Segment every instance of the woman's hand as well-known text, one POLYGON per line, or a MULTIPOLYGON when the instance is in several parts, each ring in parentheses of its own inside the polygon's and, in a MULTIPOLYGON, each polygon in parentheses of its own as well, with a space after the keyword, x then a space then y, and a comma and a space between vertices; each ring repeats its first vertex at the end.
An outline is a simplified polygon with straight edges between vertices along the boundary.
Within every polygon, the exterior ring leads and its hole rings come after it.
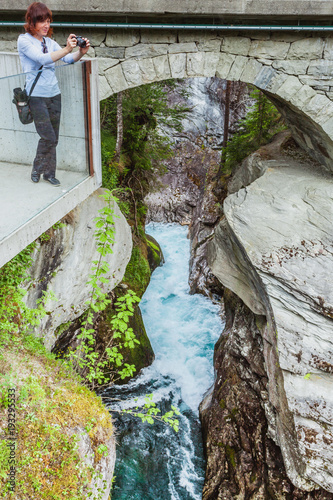
POLYGON ((75 47, 77 44, 76 36, 74 34, 70 34, 68 38, 67 39, 67 43, 66 48, 68 51, 68 53, 72 52, 72 51, 75 47))
POLYGON ((86 38, 82 37, 82 39, 86 41, 86 46, 84 47, 79 47, 79 50, 83 57, 86 53, 87 53, 90 47, 90 41, 86 38))

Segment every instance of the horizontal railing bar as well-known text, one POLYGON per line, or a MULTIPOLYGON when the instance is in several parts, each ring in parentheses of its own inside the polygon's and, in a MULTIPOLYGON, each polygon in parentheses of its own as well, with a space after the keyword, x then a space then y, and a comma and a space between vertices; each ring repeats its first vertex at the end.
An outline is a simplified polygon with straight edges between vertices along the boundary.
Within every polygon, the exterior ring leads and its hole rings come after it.
MULTIPOLYGON (((98 22, 94 23, 72 22, 53 22, 52 27, 77 28, 98 28, 121 29, 153 29, 162 30, 166 29, 177 30, 209 30, 232 31, 333 31, 333 26, 295 26, 281 25, 277 26, 259 25, 210 25, 182 24, 158 24, 136 23, 106 23, 98 22)), ((24 25, 24 22, 6 21, 0 21, 0 27, 19 27, 24 25)))

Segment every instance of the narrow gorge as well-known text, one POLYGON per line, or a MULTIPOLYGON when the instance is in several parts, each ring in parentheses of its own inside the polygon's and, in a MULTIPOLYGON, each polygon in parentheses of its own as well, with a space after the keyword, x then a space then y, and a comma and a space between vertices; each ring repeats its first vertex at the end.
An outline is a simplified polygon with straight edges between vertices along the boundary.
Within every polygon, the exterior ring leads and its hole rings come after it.
MULTIPOLYGON (((169 108, 181 104, 188 109, 180 131, 157 122, 149 111, 144 116, 140 108, 134 118, 165 134, 172 143, 172 155, 165 160, 166 170, 159 170, 158 179, 144 178, 149 188, 143 203, 135 197, 134 182, 121 192, 117 203, 112 201, 114 239, 101 289, 107 298, 104 307, 93 311, 95 351, 99 354, 109 347, 116 307, 132 287, 142 300, 140 306, 130 304, 134 314, 128 323, 140 343, 137 349, 124 349, 124 364, 136 367, 135 374, 112 379, 112 387, 95 388, 98 396, 87 389, 74 372, 47 356, 50 350, 60 360, 67 351, 80 352, 80 334, 91 291, 91 264, 99 259, 95 238, 95 219, 103 205, 101 188, 40 238, 32 250, 25 304, 33 309, 46 297, 44 317, 34 327, 34 336, 43 338, 44 352, 30 340, 16 360, 10 355, 10 366, 0 360, 0 373, 6 377, 3 388, 18 383, 27 433, 40 418, 44 422, 30 459, 23 462, 31 477, 30 461, 39 460, 53 471, 68 467, 58 481, 71 493, 77 488, 73 481, 77 470, 87 468, 80 500, 96 494, 99 500, 130 500, 260 500, 333 499, 332 420, 333 323, 332 268, 333 175, 298 146, 288 129, 282 130, 267 144, 249 155, 231 173, 221 170, 221 149, 224 139, 224 121, 228 83, 218 78, 194 78, 180 81, 168 93, 169 108), (152 394, 163 413, 179 408, 179 434, 160 421, 151 426, 123 412, 145 404, 147 394, 152 394), (63 465, 55 451, 42 453, 39 440, 52 441, 55 432, 61 431, 62 448, 69 449, 67 438, 78 444, 79 461, 71 455, 63 465), (41 408, 28 413, 24 406, 26 398, 41 408), (53 397, 59 407, 51 406, 52 414, 45 413, 53 397), (128 200, 133 201, 134 211, 130 212, 128 200)), ((235 135, 253 100, 246 85, 238 81, 231 89, 229 133, 235 135)), ((118 157, 116 175, 106 153, 102 148, 108 176, 118 182, 126 176, 129 163, 118 157)), ((36 478, 30 481, 37 492, 42 474, 39 463, 36 478)), ((136 192, 144 193, 143 181, 136 192)), ((19 313, 14 320, 20 325, 19 313)))
MULTIPOLYGON (((270 143, 246 158, 229 181, 217 189, 213 173, 219 158, 203 133, 193 137, 193 127, 187 127, 190 139, 177 144, 175 158, 170 162, 168 174, 161 180, 167 187, 147 198, 150 220, 173 221, 188 224, 191 241, 190 285, 193 292, 199 292, 214 298, 224 295, 226 327, 215 347, 214 363, 216 376, 215 384, 205 397, 200 408, 207 460, 206 478, 203 493, 203 499, 333 498, 332 465, 332 292, 331 279, 332 259, 332 215, 333 184, 331 172, 303 153, 287 131, 281 133, 270 143)), ((190 82, 195 94, 200 84, 190 82)), ((217 134, 217 144, 221 134, 220 130, 217 134)))

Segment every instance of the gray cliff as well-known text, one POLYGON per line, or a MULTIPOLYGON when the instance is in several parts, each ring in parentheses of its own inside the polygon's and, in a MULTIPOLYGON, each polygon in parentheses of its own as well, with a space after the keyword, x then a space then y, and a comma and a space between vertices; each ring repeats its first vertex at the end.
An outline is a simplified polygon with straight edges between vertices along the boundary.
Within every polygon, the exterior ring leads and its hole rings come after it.
MULTIPOLYGON (((288 477, 296 487, 306 491, 320 489, 333 493, 333 339, 333 301, 331 272, 333 267, 333 178, 310 160, 298 161, 285 154, 268 159, 255 154, 244 162, 242 169, 234 178, 229 196, 224 200, 224 217, 216 228, 214 238, 208 245, 208 262, 214 275, 240 298, 255 317, 262 319, 257 321, 258 351, 262 350, 264 371, 268 382, 263 385, 261 402, 266 414, 268 435, 280 448, 288 477)), ((255 356, 256 343, 247 342, 245 338, 242 347, 243 358, 255 356)), ((322 492, 317 498, 331 498, 322 492)), ((205 400, 205 409, 213 402, 205 400)))

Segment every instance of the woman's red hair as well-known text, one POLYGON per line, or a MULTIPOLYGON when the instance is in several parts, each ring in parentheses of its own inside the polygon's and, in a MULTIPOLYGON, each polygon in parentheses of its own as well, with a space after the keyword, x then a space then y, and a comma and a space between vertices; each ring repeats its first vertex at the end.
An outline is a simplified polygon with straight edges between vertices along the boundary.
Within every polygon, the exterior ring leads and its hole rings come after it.
MULTIPOLYGON (((51 23, 53 21, 52 17, 52 13, 50 9, 44 4, 40 2, 33 2, 28 8, 25 17, 26 23, 24 26, 25 30, 32 35, 36 34, 35 33, 36 22, 43 22, 49 18, 51 23)), ((46 36, 51 36, 54 29, 50 28, 46 36)))

